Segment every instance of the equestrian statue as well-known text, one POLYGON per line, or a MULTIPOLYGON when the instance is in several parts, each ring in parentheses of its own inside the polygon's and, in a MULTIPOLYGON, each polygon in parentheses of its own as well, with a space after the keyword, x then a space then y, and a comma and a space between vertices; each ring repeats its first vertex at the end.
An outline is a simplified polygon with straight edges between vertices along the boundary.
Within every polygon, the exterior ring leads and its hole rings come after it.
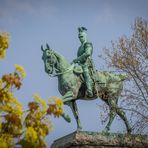
MULTIPOLYGON (((82 128, 79 117, 78 109, 77 107, 76 100, 91 100, 99 98, 103 100, 109 107, 110 111, 109 116, 109 120, 104 130, 104 132, 108 132, 113 121, 116 115, 119 115, 125 124, 128 133, 131 133, 131 128, 130 126, 123 110, 117 106, 118 101, 119 97, 120 96, 123 89, 123 81, 128 77, 124 74, 115 74, 111 72, 100 72, 96 70, 92 59, 93 47, 92 43, 88 41, 86 31, 88 30, 84 27, 79 27, 78 30, 78 36, 81 43, 80 47, 78 48, 77 57, 78 58, 74 59, 70 64, 65 57, 50 48, 48 44, 47 44, 45 49, 42 45, 40 49, 44 52, 43 53, 42 59, 44 63, 45 71, 49 76, 57 76, 58 80, 58 89, 62 96, 63 102, 64 104, 69 106, 71 109, 76 120, 77 124, 77 130, 81 130, 82 128)), ((71 120, 69 116, 64 113, 63 113, 62 117, 68 122, 72 121, 71 120)))

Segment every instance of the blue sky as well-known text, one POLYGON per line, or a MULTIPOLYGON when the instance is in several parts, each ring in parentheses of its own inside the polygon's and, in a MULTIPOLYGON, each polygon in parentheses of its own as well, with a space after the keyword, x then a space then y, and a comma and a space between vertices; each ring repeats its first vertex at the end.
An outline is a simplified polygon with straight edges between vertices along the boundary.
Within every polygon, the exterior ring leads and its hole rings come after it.
MULTIPOLYGON (((14 71, 14 64, 20 64, 24 66, 28 75, 25 79, 21 90, 15 93, 21 102, 26 106, 27 102, 31 101, 33 93, 39 93, 42 98, 48 98, 52 96, 61 96, 57 89, 57 78, 49 78, 47 74, 44 71, 44 66, 41 59, 42 53, 40 49, 41 44, 45 45, 47 43, 54 49, 65 56, 71 62, 76 56, 77 50, 80 44, 78 38, 78 33, 77 28, 80 26, 85 26, 88 30, 88 34, 89 40, 93 43, 94 47, 93 59, 98 70, 106 70, 107 68, 98 57, 98 55, 103 53, 103 47, 111 47, 111 40, 116 41, 120 36, 124 35, 131 36, 131 25, 134 21, 136 17, 141 17, 148 19, 148 0, 41 0, 0 0, 0 31, 10 32, 11 36, 11 41, 9 49, 7 51, 6 59, 0 62, 1 72, 0 70, 0 75, 14 71)), ((100 131, 105 127, 101 123, 99 115, 101 111, 97 104, 103 103, 98 99, 94 101, 78 101, 78 106, 80 114, 83 130, 100 131)), ((54 126, 54 131, 48 136, 47 141, 48 146, 56 139, 72 132, 76 130, 76 124, 73 116, 69 108, 65 106, 65 111, 71 116, 72 120, 71 124, 66 123, 63 119, 52 119, 54 126)), ((123 132, 125 128, 121 121, 117 120, 113 122, 112 128, 112 132, 120 131, 123 132)))

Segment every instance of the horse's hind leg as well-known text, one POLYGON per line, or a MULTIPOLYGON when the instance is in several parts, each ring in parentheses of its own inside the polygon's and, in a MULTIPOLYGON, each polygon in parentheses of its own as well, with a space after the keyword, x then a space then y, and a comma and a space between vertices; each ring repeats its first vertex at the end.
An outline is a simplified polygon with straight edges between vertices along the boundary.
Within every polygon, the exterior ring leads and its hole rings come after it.
MULTIPOLYGON (((128 134, 129 133, 131 133, 131 129, 127 119, 123 110, 120 109, 117 105, 118 98, 116 99, 111 99, 108 101, 110 108, 110 112, 114 112, 114 118, 117 113, 124 122, 126 126, 128 134)), ((107 129, 109 124, 109 127, 111 125, 110 122, 110 120, 108 124, 106 127, 107 129)), ((112 121, 113 121, 113 119, 109 119, 112 121)))
POLYGON ((110 130, 110 127, 115 117, 116 113, 111 109, 110 108, 109 119, 109 120, 106 126, 104 131, 107 132, 110 130))
POLYGON ((121 118, 124 122, 126 126, 127 132, 130 133, 131 133, 131 128, 127 119, 124 111, 117 107, 116 110, 116 112, 121 118))
POLYGON ((112 101, 114 100, 109 100, 105 102, 108 104, 110 111, 109 116, 109 120, 106 126, 104 131, 107 132, 110 130, 110 127, 116 115, 116 113, 113 108, 112 106, 116 103, 112 101))

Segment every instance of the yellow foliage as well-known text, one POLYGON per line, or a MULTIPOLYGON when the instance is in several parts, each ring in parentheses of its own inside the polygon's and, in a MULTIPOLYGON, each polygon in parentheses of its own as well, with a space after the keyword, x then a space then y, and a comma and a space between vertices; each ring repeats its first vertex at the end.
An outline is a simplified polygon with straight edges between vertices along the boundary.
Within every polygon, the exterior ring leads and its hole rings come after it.
POLYGON ((63 106, 63 102, 61 98, 54 98, 55 104, 60 108, 64 107, 63 106))
POLYGON ((12 134, 11 136, 8 132, 7 134, 2 134, 0 137, 0 148, 7 148, 12 147, 10 148, 14 147, 14 144, 12 134))
POLYGON ((33 127, 28 127, 25 131, 25 140, 28 141, 32 141, 30 142, 35 144, 37 140, 38 136, 37 138, 37 132, 35 131, 33 127))
POLYGON ((14 97, 12 92, 8 91, 4 91, 4 92, 0 94, 1 95, 1 99, 4 104, 4 102, 7 103, 14 103, 14 97))
MULTIPOLYGON (((48 134, 50 130, 51 132, 51 124, 50 120, 46 118, 46 109, 42 107, 44 106, 45 108, 45 103, 38 95, 34 95, 35 102, 34 100, 34 102, 30 102, 29 105, 30 110, 29 110, 28 114, 25 119, 25 121, 26 127, 32 129, 29 131, 34 130, 35 132, 34 131, 34 136, 36 131, 37 138, 36 141, 36 143, 34 143, 30 141, 28 141, 30 145, 34 145, 31 147, 37 147, 35 148, 42 147, 44 148, 46 144, 45 143, 45 138, 48 134)), ((35 137, 34 140, 35 142, 35 137)))
POLYGON ((6 142, 5 140, 4 142, 4 140, 0 138, 0 148, 8 148, 8 146, 6 142))
POLYGON ((26 77, 26 73, 24 67, 20 65, 16 64, 14 65, 15 67, 17 72, 20 73, 20 74, 22 78, 22 79, 26 77))
POLYGON ((18 102, 17 98, 13 98, 14 106, 16 114, 21 115, 23 114, 23 105, 19 102, 18 102))
POLYGON ((0 49, 0 59, 4 59, 6 55, 6 53, 5 49, 1 48, 3 49, 0 49))
POLYGON ((5 54, 7 47, 8 49, 9 44, 9 40, 10 36, 8 33, 4 32, 0 33, 0 59, 3 59, 4 58, 6 53, 5 54))
POLYGON ((10 105, 6 104, 5 105, 1 105, 0 107, 0 111, 11 113, 9 112, 13 112, 14 108, 13 109, 10 105))
MULTIPOLYGON (((63 112, 63 103, 62 99, 58 98, 56 98, 52 99, 52 104, 51 102, 48 106, 45 102, 40 96, 36 94, 33 96, 34 100, 33 102, 29 102, 28 104, 29 110, 25 111, 23 111, 23 107, 21 103, 14 96, 13 92, 14 88, 15 88, 19 89, 22 84, 22 80, 26 75, 26 73, 24 69, 21 65, 15 64, 15 72, 13 73, 3 75, 1 79, 0 80, 0 148, 2 148, 15 147, 15 143, 17 142, 24 148, 27 146, 29 148, 45 148, 46 146, 45 139, 46 137, 52 129, 52 125, 51 121, 46 117, 51 114, 52 114, 56 117, 62 116, 63 112)), ((0 59, 4 58, 5 56, 5 50, 8 48, 9 44, 9 34, 8 34, 4 32, 0 34, 0 59)))
POLYGON ((13 138, 16 138, 21 135, 22 131, 22 121, 23 109, 22 104, 18 102, 17 98, 14 97, 13 92, 13 87, 11 86, 15 86, 15 88, 19 89, 21 85, 21 80, 19 76, 20 75, 10 73, 10 74, 4 74, 0 80, 0 111, 1 115, 0 130, 0 147, 15 147, 14 145, 15 139, 13 138), (2 141, 4 142, 1 142, 2 141))
POLYGON ((1 78, 0 81, 0 90, 3 86, 3 82, 1 78))
POLYGON ((64 104, 63 105, 63 100, 60 98, 54 97, 50 97, 52 98, 48 98, 48 102, 51 104, 55 104, 57 106, 62 108, 64 104))
POLYGON ((44 100, 42 99, 41 98, 38 94, 34 94, 33 99, 34 97, 34 100, 38 102, 38 103, 42 105, 43 109, 46 109, 47 107, 47 106, 44 100))
POLYGON ((63 102, 61 98, 52 97, 54 98, 49 98, 48 100, 50 104, 48 104, 47 114, 51 115, 52 114, 56 117, 58 117, 62 115, 63 113, 63 102))
POLYGON ((14 85, 17 89, 20 89, 21 85, 22 85, 21 80, 21 79, 17 73, 12 74, 12 73, 8 74, 3 75, 2 80, 6 85, 7 87, 8 85, 11 89, 14 85))

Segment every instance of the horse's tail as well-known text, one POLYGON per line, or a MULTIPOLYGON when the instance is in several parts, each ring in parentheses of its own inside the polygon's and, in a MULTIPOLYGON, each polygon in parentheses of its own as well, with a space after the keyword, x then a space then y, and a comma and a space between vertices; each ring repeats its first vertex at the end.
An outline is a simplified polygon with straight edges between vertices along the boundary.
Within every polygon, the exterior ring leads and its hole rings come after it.
POLYGON ((122 81, 129 79, 129 78, 127 74, 119 74, 119 77, 121 80, 122 81))

